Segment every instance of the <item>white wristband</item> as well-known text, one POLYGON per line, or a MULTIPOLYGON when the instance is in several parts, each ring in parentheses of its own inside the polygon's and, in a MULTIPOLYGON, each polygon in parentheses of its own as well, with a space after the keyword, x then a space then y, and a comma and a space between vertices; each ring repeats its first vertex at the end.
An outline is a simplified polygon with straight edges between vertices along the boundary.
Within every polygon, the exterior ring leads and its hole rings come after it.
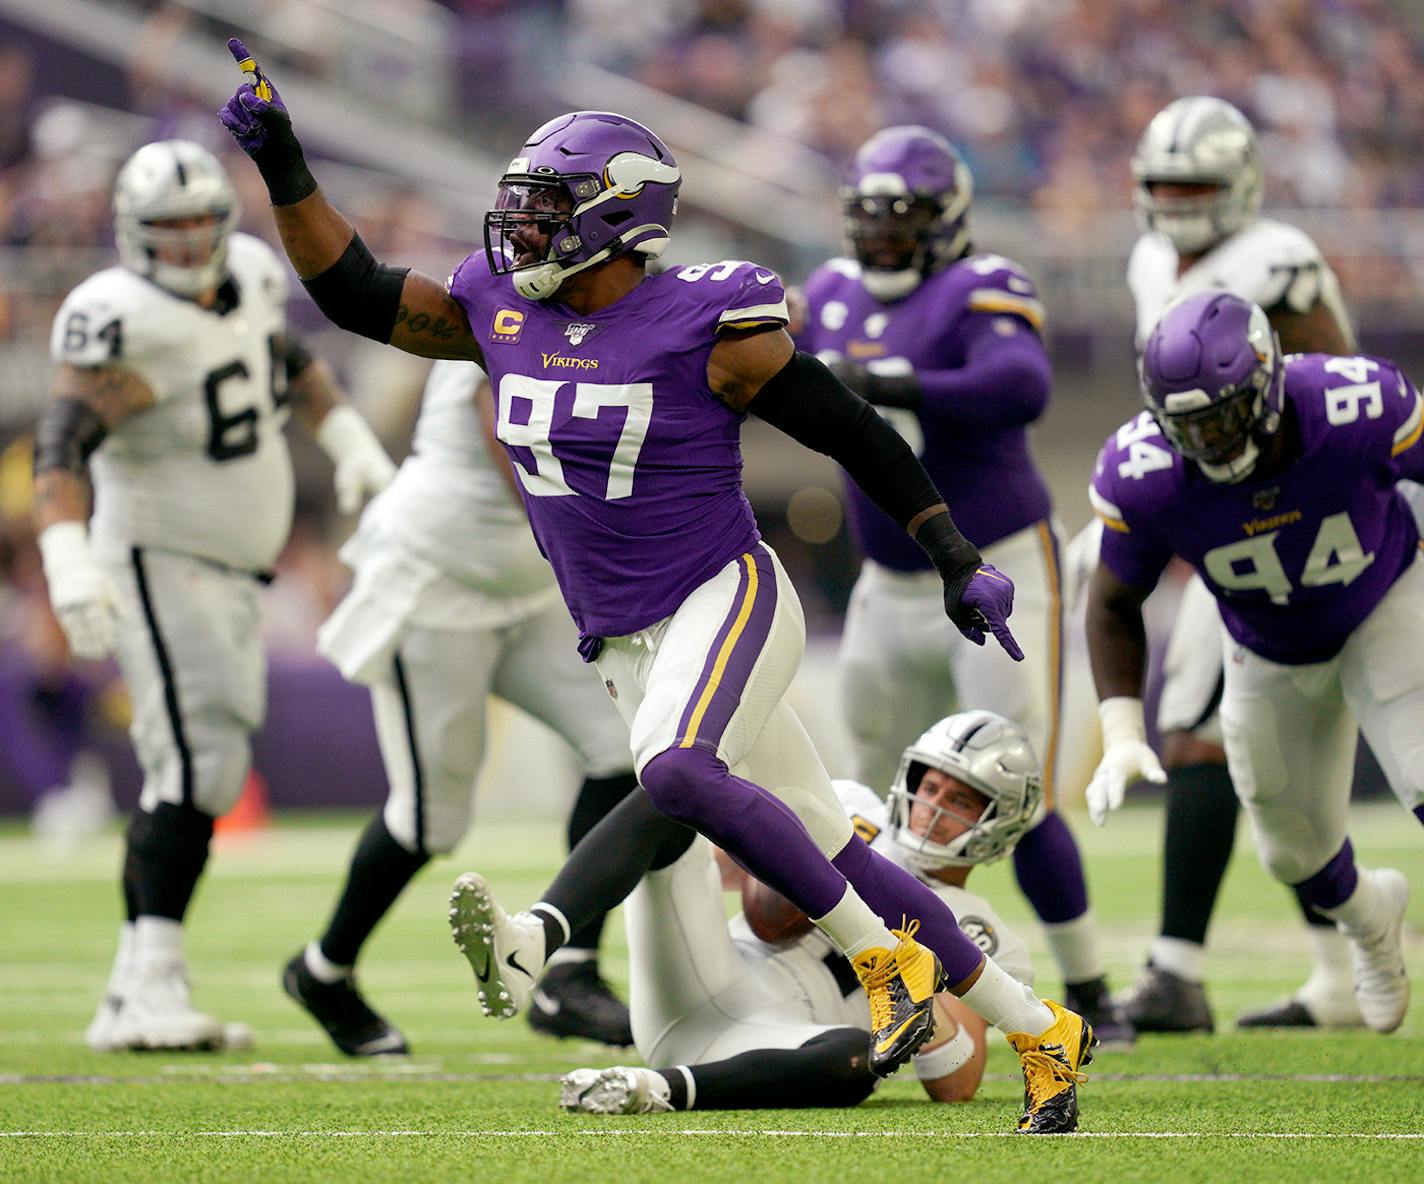
POLYGON ((962 1024, 952 1039, 930 1051, 913 1056, 912 1061, 917 1077, 922 1081, 931 1081, 948 1076, 968 1063, 975 1051, 975 1041, 962 1024))
POLYGON ((49 525, 37 538, 47 578, 52 580, 58 573, 89 565, 90 555, 87 527, 82 521, 62 520, 49 525))
POLYGON ((1143 706, 1141 698, 1126 696, 1118 696, 1102 700, 1098 706, 1104 749, 1118 743, 1146 743, 1146 732, 1143 706))
POLYGON ((373 431, 361 415, 349 404, 342 403, 330 409, 317 427, 315 434, 316 442, 333 462, 339 462, 342 457, 359 450, 377 449, 384 455, 384 451, 373 431))

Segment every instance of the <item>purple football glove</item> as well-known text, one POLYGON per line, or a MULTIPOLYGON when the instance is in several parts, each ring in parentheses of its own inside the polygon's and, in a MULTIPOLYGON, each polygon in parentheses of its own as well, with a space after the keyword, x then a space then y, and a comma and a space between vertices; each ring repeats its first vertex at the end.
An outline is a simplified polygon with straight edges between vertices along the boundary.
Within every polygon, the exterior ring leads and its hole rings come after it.
POLYGON ((219 119, 232 134, 243 151, 253 157, 268 143, 269 129, 262 116, 272 109, 291 119, 280 97, 241 40, 233 38, 228 41, 228 47, 246 80, 218 113, 219 119))
POLYGON ((989 564, 981 564, 973 572, 956 597, 954 586, 947 584, 945 589, 946 611, 964 636, 977 645, 985 645, 987 630, 992 633, 1007 654, 1015 661, 1023 661, 1024 655, 1006 623, 1013 607, 1014 585, 1009 577, 989 564))
POLYGON ((239 39, 229 39, 228 46, 246 80, 218 113, 219 119, 232 134, 243 151, 253 160, 267 185, 274 206, 295 205, 318 187, 306 165, 300 144, 294 134, 290 116, 280 96, 239 39))

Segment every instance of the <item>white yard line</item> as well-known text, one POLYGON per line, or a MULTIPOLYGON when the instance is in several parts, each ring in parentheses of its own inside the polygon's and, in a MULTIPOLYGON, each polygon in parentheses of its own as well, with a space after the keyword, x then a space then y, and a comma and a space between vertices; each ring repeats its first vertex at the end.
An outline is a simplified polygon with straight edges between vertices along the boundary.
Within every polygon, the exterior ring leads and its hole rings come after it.
MULTIPOLYGON (((169 1131, 125 1130, 91 1131, 38 1130, 0 1131, 0 1138, 267 1138, 290 1139, 355 1138, 598 1138, 607 1137, 776 1138, 975 1139, 1022 1138, 1017 1132, 913 1131, 740 1130, 736 1129, 657 1129, 656 1119, 646 1127, 621 1127, 596 1130, 566 1129, 456 1130, 318 1130, 284 1131, 265 1130, 169 1131)), ((1179 1139, 1424 1141, 1424 1133, 1340 1132, 1211 1132, 1161 1131, 1139 1132, 1088 1132, 1070 1136, 1083 1139, 1179 1139)))

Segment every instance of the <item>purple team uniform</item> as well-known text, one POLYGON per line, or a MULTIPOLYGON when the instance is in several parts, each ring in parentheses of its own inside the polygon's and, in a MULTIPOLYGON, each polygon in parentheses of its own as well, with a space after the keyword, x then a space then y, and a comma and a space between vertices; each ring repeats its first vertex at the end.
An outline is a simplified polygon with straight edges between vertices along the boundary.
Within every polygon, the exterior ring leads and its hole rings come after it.
POLYGON ((535 539, 553 567, 567 606, 585 639, 625 636, 671 615, 692 591, 758 543, 761 536, 741 485, 740 426, 745 416, 722 403, 708 386, 707 363, 722 328, 787 322, 781 280, 766 269, 740 261, 680 268, 649 276, 623 299, 585 318, 555 300, 537 301, 518 296, 509 277, 492 275, 483 249, 470 254, 452 276, 451 293, 466 311, 496 395, 502 438, 515 464, 535 539), (510 442, 539 415, 548 415, 544 447, 510 442))
POLYGON ((1414 560, 1420 539, 1414 518, 1394 486, 1397 480, 1424 476, 1420 394, 1391 361, 1375 358, 1340 358, 1312 354, 1286 359, 1283 431, 1291 433, 1291 460, 1285 470, 1263 479, 1254 474, 1235 484, 1212 482, 1167 446, 1151 416, 1145 412, 1109 438, 1099 453, 1091 497, 1105 527, 1100 558, 1120 581, 1139 589, 1152 589, 1173 554, 1192 564, 1217 599, 1226 628, 1235 642, 1269 660, 1291 666, 1325 661, 1334 656, 1414 560))
MULTIPOLYGON (((992 384, 971 392, 936 388, 936 372, 959 372, 972 352, 1004 340, 1009 316, 1037 331, 1043 318, 1032 282, 1010 260, 983 254, 962 259, 929 276, 906 298, 889 304, 866 293, 856 269, 840 259, 821 266, 804 287, 811 314, 797 344, 809 353, 842 355, 876 370, 876 362, 898 358, 913 368, 924 394, 919 412, 898 411, 889 417, 915 414, 923 437, 919 457, 937 487, 946 493, 957 527, 981 550, 1051 515, 1050 494, 1030 455, 1026 427, 1043 413, 1047 392, 1025 384, 992 384)), ((852 483, 847 483, 852 530, 863 554, 884 567, 903 572, 928 570, 932 565, 920 547, 852 483)), ((947 388, 956 375, 944 375, 947 388)))

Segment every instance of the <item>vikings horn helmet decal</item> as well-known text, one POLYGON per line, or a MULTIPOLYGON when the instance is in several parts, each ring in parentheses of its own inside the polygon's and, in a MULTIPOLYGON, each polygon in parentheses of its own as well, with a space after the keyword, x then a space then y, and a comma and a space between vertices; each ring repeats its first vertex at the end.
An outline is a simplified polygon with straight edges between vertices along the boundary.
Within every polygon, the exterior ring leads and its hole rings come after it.
POLYGON ((1279 341, 1264 312, 1255 304, 1222 290, 1207 290, 1184 297, 1167 308, 1149 338, 1141 362, 1141 386, 1144 402, 1157 420, 1169 444, 1180 454, 1196 463, 1211 481, 1238 482, 1250 474, 1260 456, 1260 444, 1278 430, 1283 402, 1284 370, 1279 341))
POLYGON ((893 301, 911 294, 926 275, 961 257, 969 247, 967 216, 973 190, 971 173, 957 152, 942 136, 924 127, 906 126, 883 129, 864 143, 855 155, 847 184, 841 190, 844 229, 849 246, 862 268, 862 281, 867 291, 878 300, 893 301))
POLYGON ((492 271, 512 274, 516 290, 527 298, 541 300, 553 296, 565 278, 623 252, 633 251, 654 259, 666 248, 682 175, 668 148, 643 125, 615 113, 582 111, 556 117, 533 133, 500 181, 496 208, 485 215, 485 248, 492 271))

